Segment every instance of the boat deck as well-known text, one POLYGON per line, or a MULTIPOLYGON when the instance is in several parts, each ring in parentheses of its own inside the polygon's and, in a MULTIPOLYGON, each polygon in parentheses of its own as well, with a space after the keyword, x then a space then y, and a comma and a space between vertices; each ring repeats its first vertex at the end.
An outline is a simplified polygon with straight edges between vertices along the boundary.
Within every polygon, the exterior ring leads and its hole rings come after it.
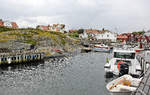
POLYGON ((150 67, 149 67, 146 72, 142 80, 139 85, 139 86, 136 91, 137 92, 135 92, 131 95, 150 95, 150 67))

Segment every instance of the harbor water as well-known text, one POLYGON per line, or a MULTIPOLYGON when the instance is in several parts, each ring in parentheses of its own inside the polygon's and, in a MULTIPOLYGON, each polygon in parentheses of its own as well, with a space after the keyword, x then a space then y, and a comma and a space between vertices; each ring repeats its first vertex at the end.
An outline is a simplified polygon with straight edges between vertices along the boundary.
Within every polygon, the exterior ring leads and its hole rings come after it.
POLYGON ((107 57, 111 57, 111 55, 109 54, 97 52, 98 53, 90 52, 92 53, 87 53, 79 54, 75 56, 62 58, 58 60, 56 59, 50 59, 46 61, 43 63, 38 63, 21 65, 5 67, 0 67, 0 95, 109 95, 109 94, 105 87, 108 81, 105 77, 104 66, 107 57))

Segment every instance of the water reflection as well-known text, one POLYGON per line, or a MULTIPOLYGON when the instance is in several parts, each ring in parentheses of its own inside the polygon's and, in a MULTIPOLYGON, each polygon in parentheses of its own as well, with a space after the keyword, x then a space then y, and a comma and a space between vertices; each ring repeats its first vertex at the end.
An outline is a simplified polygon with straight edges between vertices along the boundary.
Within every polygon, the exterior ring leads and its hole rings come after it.
POLYGON ((108 93, 106 89, 105 90, 105 86, 108 81, 109 80, 104 77, 105 74, 104 69, 105 60, 109 55, 104 54, 100 53, 90 53, 86 54, 81 54, 73 57, 56 59, 51 59, 47 60, 43 63, 32 63, 28 64, 5 67, 0 67, 0 95, 93 95, 108 95, 108 93))

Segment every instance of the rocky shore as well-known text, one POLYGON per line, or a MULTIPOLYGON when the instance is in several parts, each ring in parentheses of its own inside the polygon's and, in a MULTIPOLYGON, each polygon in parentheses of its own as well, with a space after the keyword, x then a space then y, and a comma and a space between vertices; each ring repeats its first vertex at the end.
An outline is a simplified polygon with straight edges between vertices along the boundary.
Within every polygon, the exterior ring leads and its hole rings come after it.
POLYGON ((58 32, 49 31, 45 31, 34 29, 17 29, 19 30, 14 30, 10 31, 0 32, 0 49, 7 49, 13 51, 13 52, 20 51, 36 50, 40 52, 44 52, 45 54, 45 56, 53 56, 57 55, 64 54, 71 52, 77 51, 81 47, 80 42, 80 40, 75 39, 71 38, 65 34, 58 32))

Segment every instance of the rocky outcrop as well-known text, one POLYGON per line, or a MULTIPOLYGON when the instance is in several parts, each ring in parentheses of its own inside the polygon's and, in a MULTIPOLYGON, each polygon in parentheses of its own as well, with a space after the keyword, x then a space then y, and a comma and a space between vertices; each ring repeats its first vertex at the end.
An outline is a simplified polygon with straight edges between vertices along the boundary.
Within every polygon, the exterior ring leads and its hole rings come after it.
POLYGON ((19 29, 21 30, 17 29, 19 30, 14 30, 0 33, 1 34, 0 38, 1 38, 3 42, 0 41, 0 48, 8 48, 14 50, 25 50, 36 49, 40 51, 45 52, 45 53, 47 56, 54 55, 67 52, 72 52, 80 47, 79 46, 80 41, 78 41, 74 39, 70 38, 65 34, 58 32, 49 31, 45 31, 33 29, 19 29))

